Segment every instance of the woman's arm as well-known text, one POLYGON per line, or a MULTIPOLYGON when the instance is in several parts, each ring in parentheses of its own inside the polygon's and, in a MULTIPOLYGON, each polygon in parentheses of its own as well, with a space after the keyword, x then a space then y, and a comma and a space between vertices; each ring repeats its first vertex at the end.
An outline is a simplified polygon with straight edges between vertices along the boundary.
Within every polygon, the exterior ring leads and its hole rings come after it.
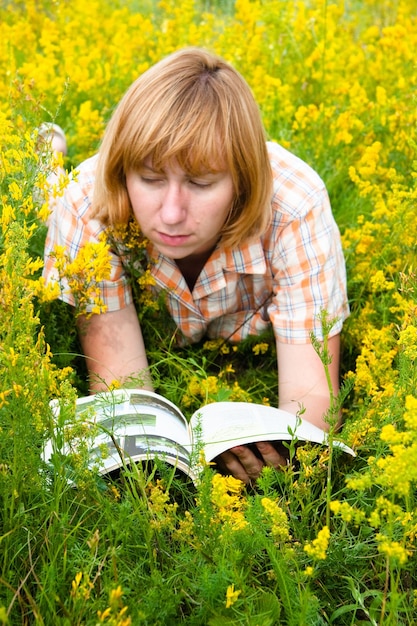
MULTIPOLYGON (((329 427, 323 418, 330 407, 330 392, 325 372, 325 368, 311 343, 305 344, 292 344, 284 343, 277 340, 279 407, 295 415, 301 408, 305 408, 302 418, 327 431, 329 427)), ((339 384, 340 335, 338 334, 328 339, 328 349, 331 360, 329 371, 334 397, 338 394, 339 384)))
POLYGON ((152 386, 142 333, 134 305, 131 304, 117 311, 94 315, 87 319, 83 316, 79 317, 78 324, 79 336, 89 372, 90 384, 91 393, 108 389, 111 382, 117 380, 122 384, 128 382, 130 378, 135 379, 136 386, 152 390, 152 386))

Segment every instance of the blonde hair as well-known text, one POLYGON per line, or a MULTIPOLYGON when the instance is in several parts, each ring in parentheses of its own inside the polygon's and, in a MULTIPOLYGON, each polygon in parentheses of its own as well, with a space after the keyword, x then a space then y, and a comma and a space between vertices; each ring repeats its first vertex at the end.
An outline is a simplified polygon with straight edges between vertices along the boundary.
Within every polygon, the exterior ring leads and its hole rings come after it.
POLYGON ((93 201, 94 215, 105 224, 127 223, 132 214, 125 177, 128 171, 138 169, 147 157, 151 156, 153 167, 158 169, 175 159, 181 168, 194 175, 206 169, 211 170, 227 168, 232 176, 235 193, 233 205, 220 235, 223 245, 233 246, 264 231, 270 221, 272 189, 272 175, 266 145, 266 138, 259 110, 248 85, 239 73, 223 59, 205 50, 197 48, 186 48, 174 53, 150 68, 131 85, 114 112, 105 132, 99 152, 93 201))

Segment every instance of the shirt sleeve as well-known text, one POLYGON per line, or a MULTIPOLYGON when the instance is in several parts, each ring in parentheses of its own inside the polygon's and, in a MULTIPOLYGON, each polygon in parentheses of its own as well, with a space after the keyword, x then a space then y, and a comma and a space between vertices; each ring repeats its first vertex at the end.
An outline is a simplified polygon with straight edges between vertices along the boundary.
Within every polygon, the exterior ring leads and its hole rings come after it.
POLYGON ((274 243, 271 264, 273 274, 274 294, 268 309, 268 314, 273 326, 277 339, 287 343, 307 343, 312 332, 318 340, 323 340, 322 315, 326 312, 328 320, 333 322, 330 337, 340 332, 344 321, 349 313, 346 286, 346 271, 339 230, 333 216, 326 188, 320 178, 306 165, 303 171, 293 170, 292 175, 277 184, 274 205, 275 216, 273 234, 274 243))
MULTIPOLYGON (((99 242, 101 234, 104 230, 104 226, 98 221, 91 218, 91 198, 94 178, 93 174, 87 175, 83 172, 71 181, 51 214, 45 243, 43 276, 47 282, 58 281, 61 293, 60 299, 72 306, 76 306, 76 300, 65 279, 60 279, 55 265, 54 250, 58 246, 63 248, 71 261, 75 260, 82 247, 89 243, 99 242)), ((109 311, 120 310, 132 302, 132 297, 127 275, 124 270, 121 258, 110 251, 111 274, 109 279, 97 282, 96 291, 109 311)), ((94 303, 87 304, 87 312, 93 309, 94 303)))

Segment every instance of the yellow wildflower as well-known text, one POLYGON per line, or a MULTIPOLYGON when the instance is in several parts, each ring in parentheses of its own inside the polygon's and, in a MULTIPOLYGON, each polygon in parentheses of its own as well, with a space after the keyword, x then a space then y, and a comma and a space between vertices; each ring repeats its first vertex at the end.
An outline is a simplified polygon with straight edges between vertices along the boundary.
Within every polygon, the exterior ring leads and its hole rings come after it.
POLYGON ((414 396, 408 395, 405 401, 405 409, 404 417, 405 423, 408 429, 413 430, 417 433, 417 400, 414 396))
POLYGON ((276 501, 270 499, 270 498, 265 497, 261 499, 261 504, 272 522, 271 529, 272 536, 278 541, 285 541, 290 539, 288 518, 286 514, 276 501))
POLYGON ((164 487, 161 481, 157 479, 156 484, 149 484, 148 489, 149 494, 148 501, 148 507, 151 514, 150 525, 153 528, 158 530, 165 529, 171 530, 175 527, 177 519, 177 515, 178 502, 171 503, 169 501, 170 498, 169 493, 164 487))
POLYGON ((239 530, 247 526, 248 523, 244 516, 244 512, 248 502, 242 497, 242 493, 245 486, 243 482, 231 476, 223 476, 219 474, 215 474, 212 479, 212 485, 211 500, 217 511, 217 515, 215 519, 215 523, 222 522, 227 524, 233 530, 239 530))
POLYGON ((405 564, 407 561, 409 555, 410 557, 411 552, 407 550, 397 541, 393 541, 388 538, 384 534, 378 533, 376 536, 378 547, 378 551, 382 554, 388 559, 397 562, 400 566, 405 564))
POLYGON ((269 348, 269 344, 265 342, 261 342, 253 346, 252 350, 255 355, 258 356, 261 354, 266 354, 269 348))
POLYGON ((77 572, 75 577, 71 584, 71 590, 70 594, 73 598, 78 599, 84 600, 84 601, 89 599, 94 585, 90 580, 88 574, 83 574, 83 572, 77 572))
POLYGON ((319 532, 316 538, 312 542, 308 543, 304 546, 304 551, 315 560, 325 560, 327 555, 326 554, 329 545, 330 533, 328 526, 324 526, 319 532))
POLYGON ((352 522, 357 525, 358 525, 365 520, 366 516, 364 512, 350 505, 347 502, 333 501, 330 504, 330 510, 336 515, 340 516, 342 520, 348 523, 352 522))
POLYGON ((226 593, 226 599, 225 604, 227 609, 231 607, 236 602, 238 598, 241 593, 241 590, 235 590, 234 588, 234 584, 228 586, 226 593))
POLYGON ((370 285, 371 291, 375 292, 382 291, 389 291, 395 289, 395 283, 392 281, 387 281, 382 270, 377 270, 373 275, 370 280, 370 285))
POLYGON ((106 311, 106 307, 100 298, 97 284, 101 281, 109 279, 111 272, 110 251, 108 245, 103 238, 100 242, 89 242, 80 249, 75 259, 71 260, 62 246, 58 246, 54 249, 55 267, 57 271, 62 285, 67 287, 75 300, 78 315, 83 314, 98 314, 106 311))
POLYGON ((400 331, 398 343, 404 355, 411 360, 417 360, 417 327, 409 323, 404 329, 400 331))

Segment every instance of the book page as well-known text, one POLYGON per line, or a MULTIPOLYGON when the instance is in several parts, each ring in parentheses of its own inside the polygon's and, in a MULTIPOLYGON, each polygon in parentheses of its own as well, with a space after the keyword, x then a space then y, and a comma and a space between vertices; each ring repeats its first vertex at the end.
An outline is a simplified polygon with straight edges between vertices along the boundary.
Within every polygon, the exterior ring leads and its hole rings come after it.
MULTIPOLYGON (((91 424, 92 435, 90 449, 91 465, 100 461, 100 473, 105 474, 119 468, 125 463, 150 460, 157 457, 191 475, 189 465, 190 438, 188 422, 176 406, 168 400, 152 392, 134 389, 120 389, 109 392, 100 393, 77 400, 75 418, 73 424, 67 424, 68 428, 77 423, 91 424), (103 456, 103 445, 106 452, 103 456)), ((64 454, 77 449, 77 439, 67 441, 64 454)), ((49 460, 53 449, 51 440, 44 448, 44 459, 49 460)))
MULTIPOLYGON (((206 405, 194 413, 191 420, 192 429, 202 441, 206 459, 208 463, 220 454, 233 446, 264 441, 289 441, 294 438, 301 441, 308 441, 320 444, 326 444, 328 439, 327 433, 313 424, 301 419, 290 413, 277 408, 253 403, 239 402, 219 402, 206 405)), ((335 441, 334 445, 355 457, 354 451, 340 441, 335 441)), ((194 435, 194 446, 198 444, 194 435)))

